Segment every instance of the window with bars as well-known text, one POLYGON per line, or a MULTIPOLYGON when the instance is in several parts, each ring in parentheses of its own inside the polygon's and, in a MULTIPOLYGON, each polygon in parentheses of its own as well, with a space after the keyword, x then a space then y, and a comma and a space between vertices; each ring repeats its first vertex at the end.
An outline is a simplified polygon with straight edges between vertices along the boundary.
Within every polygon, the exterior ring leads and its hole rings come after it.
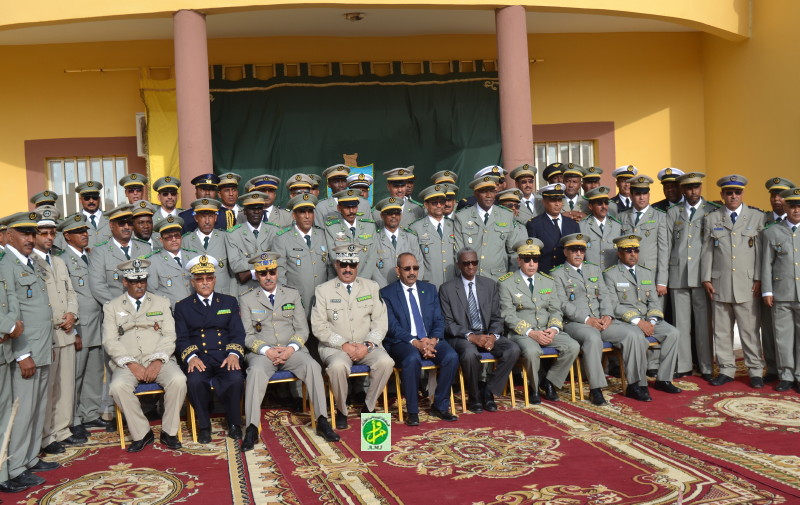
POLYGON ((79 211, 81 207, 78 196, 74 190, 77 185, 90 180, 96 180, 103 184, 101 209, 111 209, 115 207, 121 202, 127 201, 123 188, 119 187, 118 181, 127 174, 127 158, 123 156, 109 156, 107 157, 61 158, 47 158, 47 173, 50 189, 59 195, 57 206, 64 216, 79 211))
POLYGON ((540 184, 546 184, 541 177, 542 171, 550 164, 558 162, 565 163, 571 162, 579 165, 583 167, 587 167, 595 165, 595 142, 592 140, 575 140, 571 141, 547 142, 538 142, 534 143, 535 165, 540 175, 540 184))

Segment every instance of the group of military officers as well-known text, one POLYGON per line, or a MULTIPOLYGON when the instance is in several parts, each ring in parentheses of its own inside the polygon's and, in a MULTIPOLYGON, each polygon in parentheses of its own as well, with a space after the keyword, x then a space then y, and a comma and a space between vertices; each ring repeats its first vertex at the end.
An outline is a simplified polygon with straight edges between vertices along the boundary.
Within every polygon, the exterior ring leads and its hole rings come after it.
POLYGON ((128 451, 140 451, 155 439, 133 390, 140 384, 156 383, 165 389, 161 444, 178 450, 179 411, 187 394, 197 413, 200 443, 211 441, 209 405, 213 388, 226 408, 228 435, 252 450, 258 436, 262 401, 270 378, 278 371, 290 371, 308 386, 317 434, 332 442, 339 439, 326 414, 321 362, 335 395, 335 428, 347 428, 348 377, 354 363, 370 367, 364 411, 372 412, 394 366, 401 367, 408 425, 419 425, 417 396, 422 362, 430 359, 439 369, 430 414, 454 422, 448 391, 459 365, 466 375, 470 411, 497 411, 494 395, 502 394, 509 373, 520 357, 531 382, 532 403, 554 400, 579 352, 590 384, 590 401, 597 406, 606 403, 602 390, 607 384, 601 358, 604 342, 621 349, 627 397, 651 402, 647 376, 655 376, 654 389, 671 394, 681 393, 671 380, 697 372, 714 387, 734 380, 733 323, 738 327, 752 388, 776 380, 775 391, 800 390, 800 297, 800 261, 797 232, 800 221, 800 188, 782 177, 766 181, 772 207, 769 214, 742 203, 747 178, 735 174, 717 180, 722 204, 702 198, 704 174, 667 168, 657 174, 667 198, 650 205, 651 179, 630 165, 615 169, 616 195, 600 183, 602 168, 553 163, 542 172, 548 184, 535 193, 536 168, 526 163, 507 174, 500 166, 484 167, 468 183, 474 195, 456 204, 457 176, 453 171, 439 171, 413 201, 414 167, 384 171, 389 196, 370 208, 367 197, 374 178, 335 164, 318 175, 297 173, 285 181, 290 197, 285 209, 275 204, 279 178, 267 174, 249 179, 241 196, 239 174, 207 174, 193 178, 196 198, 186 210, 176 208, 179 179, 164 176, 153 183, 160 206, 143 200, 149 180, 138 173, 120 179, 129 202, 101 211, 102 183, 90 180, 77 186, 82 210, 61 220, 52 190, 31 197, 35 210, 1 219, 0 379, 11 386, 0 389, 0 430, 8 427, 12 400, 20 403, 12 429, 8 463, 0 467, 0 491, 16 492, 45 482, 37 473, 59 466, 38 457, 87 440, 90 428, 114 428, 108 414, 114 401, 122 408, 133 440, 128 451), (481 352, 490 352, 497 362, 495 370, 481 377, 481 352), (552 347, 559 354, 553 363, 540 367, 540 355, 552 347), (245 431, 238 411, 242 390, 245 396, 245 431), (333 196, 318 200, 322 178, 333 196), (719 375, 712 377, 713 358, 719 365, 719 375))

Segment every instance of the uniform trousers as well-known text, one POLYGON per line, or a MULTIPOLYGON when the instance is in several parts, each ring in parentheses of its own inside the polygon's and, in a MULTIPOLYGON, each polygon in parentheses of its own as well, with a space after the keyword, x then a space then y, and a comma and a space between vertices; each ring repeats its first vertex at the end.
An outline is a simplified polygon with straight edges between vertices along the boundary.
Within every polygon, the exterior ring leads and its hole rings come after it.
POLYGON ((53 346, 53 360, 50 366, 48 389, 48 406, 44 423, 44 427, 41 444, 43 448, 54 442, 59 442, 73 435, 69 429, 72 423, 75 401, 75 348, 73 343, 60 347, 53 346))
POLYGON ((750 377, 761 377, 763 372, 763 362, 761 356, 761 344, 758 329, 761 301, 754 299, 741 303, 731 303, 716 301, 712 301, 713 311, 715 353, 720 373, 730 377, 734 377, 736 369, 733 348, 733 328, 734 320, 737 325, 744 353, 744 360, 750 377))
POLYGON ((761 311, 761 318, 760 323, 761 339, 765 365, 767 374, 778 374, 778 369, 777 360, 776 341, 778 337, 774 330, 774 320, 771 308, 764 304, 762 298, 761 311))
MULTIPOLYGON (((130 433, 133 440, 140 440, 150 431, 150 425, 147 419, 143 414, 139 400, 134 393, 134 389, 141 383, 127 367, 116 367, 109 385, 110 395, 119 406, 126 418, 130 433)), ((187 387, 186 377, 173 358, 162 366, 154 382, 158 384, 165 390, 164 399, 165 410, 162 419, 162 432, 172 436, 176 436, 180 427, 180 411, 186 396, 187 387)))
POLYGON ((587 375, 591 389, 602 388, 607 386, 606 376, 602 366, 602 356, 603 342, 611 342, 616 348, 621 348, 627 381, 630 384, 646 385, 646 353, 648 346, 647 341, 641 337, 641 333, 630 325, 614 320, 606 330, 601 331, 586 324, 575 322, 570 322, 565 325, 565 329, 569 336, 578 342, 583 356, 581 362, 587 375))
POLYGON ((19 407, 16 418, 13 424, 8 452, 8 473, 10 478, 15 478, 27 469, 38 463, 38 455, 41 449, 42 436, 48 400, 47 389, 50 365, 37 366, 33 376, 26 379, 22 377, 19 366, 15 362, 12 366, 12 373, 11 387, 14 400, 19 399, 19 407))
MULTIPOLYGON (((580 352, 580 344, 568 334, 562 331, 554 337, 552 342, 544 347, 553 347, 559 351, 559 356, 547 372, 546 378, 555 387, 560 389, 563 385, 575 360, 580 352)), ((526 335, 512 334, 510 339, 517 344, 521 351, 522 361, 526 368, 530 383, 530 387, 535 393, 538 389, 539 372, 541 364, 542 346, 533 339, 526 335)))
POLYGON ((679 330, 679 344, 678 349, 677 372, 691 372, 693 368, 692 345, 693 340, 699 372, 703 374, 711 374, 713 358, 710 335, 709 300, 704 288, 700 287, 692 288, 678 288, 670 289, 672 300, 673 313, 677 315, 674 326, 679 330), (692 334, 692 323, 694 323, 694 333, 692 334))
MULTIPOLYGON (((496 340, 495 345, 489 352, 497 359, 496 367, 486 375, 486 390, 495 395, 501 395, 505 388, 510 374, 520 355, 520 347, 509 338, 503 337, 496 340)), ((456 338, 448 338, 447 342, 451 345, 458 355, 461 368, 465 379, 468 396, 471 402, 481 402, 479 382, 482 370, 482 365, 480 361, 482 350, 462 336, 456 338)))
MULTIPOLYGON (((656 379, 660 381, 672 382, 678 354, 678 347, 680 335, 678 331, 675 327, 660 319, 654 326, 654 336, 660 344, 660 362, 658 366, 656 379)), ((637 327, 635 328, 639 331, 641 338, 647 342, 643 332, 637 327)), ((647 386, 646 381, 638 383, 641 386, 647 386)))
MULTIPOLYGON (((4 437, 10 419, 12 406, 11 376, 11 365, 6 363, 0 363, 0 383, 3 385, 0 389, 0 437, 4 437)), ((8 467, 7 462, 0 462, 0 484, 9 480, 8 467)))
POLYGON ((327 417, 327 413, 324 385, 321 373, 321 367, 306 350, 297 351, 282 365, 274 365, 270 359, 263 355, 251 353, 246 354, 247 370, 245 388, 245 419, 247 425, 259 426, 261 421, 261 405, 268 386, 268 382, 277 371, 284 370, 291 372, 306 385, 313 409, 315 417, 322 416, 327 417))
MULTIPOLYGON (((401 385, 406 402, 406 412, 415 414, 419 412, 418 401, 421 374, 422 356, 418 349, 409 343, 405 342, 397 342, 386 348, 400 370, 401 385)), ((458 353, 445 341, 440 338, 435 347, 436 355, 429 360, 439 366, 437 380, 437 386, 434 394, 433 407, 442 412, 450 412, 450 389, 455 379, 459 364, 458 353)))
POLYGON ((196 370, 186 373, 187 379, 187 393, 190 401, 196 412, 197 425, 200 430, 210 428, 210 417, 209 406, 213 397, 211 390, 212 384, 218 397, 225 408, 226 418, 229 426, 241 425, 241 418, 240 405, 244 380, 244 374, 241 369, 237 370, 230 370, 221 366, 228 355, 228 351, 212 351, 208 353, 196 354, 206 367, 204 371, 196 370))
POLYGON ((800 382, 800 302, 795 301, 791 302, 775 302, 772 308, 772 313, 774 325, 775 345, 777 364, 781 380, 800 382))
POLYGON ((103 391, 105 356, 102 346, 84 347, 76 352, 75 369, 75 407, 72 425, 76 426, 99 418, 101 413, 101 402, 103 391))
POLYGON ((370 384, 367 390, 365 401, 365 405, 368 410, 374 411, 378 396, 381 394, 392 373, 394 362, 383 348, 377 347, 371 352, 367 353, 364 358, 354 363, 344 351, 332 347, 320 346, 319 351, 322 362, 325 367, 334 396, 335 405, 338 412, 346 415, 348 411, 347 407, 348 375, 353 364, 366 365, 370 367, 370 384))

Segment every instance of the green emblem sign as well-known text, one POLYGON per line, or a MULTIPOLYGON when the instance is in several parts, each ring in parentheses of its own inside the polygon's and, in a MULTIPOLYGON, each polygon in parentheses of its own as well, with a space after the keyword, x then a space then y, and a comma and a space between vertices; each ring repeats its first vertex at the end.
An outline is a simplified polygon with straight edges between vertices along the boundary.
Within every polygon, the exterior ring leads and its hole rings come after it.
POLYGON ((391 450, 391 415, 387 413, 373 413, 371 414, 362 414, 361 419, 361 451, 387 451, 391 450))

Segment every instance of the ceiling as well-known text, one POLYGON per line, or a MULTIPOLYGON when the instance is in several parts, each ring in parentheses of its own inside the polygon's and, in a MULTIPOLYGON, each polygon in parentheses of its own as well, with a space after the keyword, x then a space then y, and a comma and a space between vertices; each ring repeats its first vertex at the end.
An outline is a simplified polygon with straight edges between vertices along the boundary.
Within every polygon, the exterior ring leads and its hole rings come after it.
MULTIPOLYGON (((349 11, 347 7, 337 8, 273 9, 211 14, 206 17, 208 38, 256 37, 271 36, 406 36, 433 34, 495 34, 494 10, 414 9, 390 9, 368 8, 358 11, 364 13, 364 19, 356 22, 346 20, 343 15, 349 11)), ((19 45, 110 41, 172 39, 172 17, 158 18, 101 20, 22 28, 0 31, 0 45, 19 45)), ((527 12, 528 33, 666 32, 682 32, 697 31, 678 24, 649 19, 629 17, 547 12, 527 12)))

